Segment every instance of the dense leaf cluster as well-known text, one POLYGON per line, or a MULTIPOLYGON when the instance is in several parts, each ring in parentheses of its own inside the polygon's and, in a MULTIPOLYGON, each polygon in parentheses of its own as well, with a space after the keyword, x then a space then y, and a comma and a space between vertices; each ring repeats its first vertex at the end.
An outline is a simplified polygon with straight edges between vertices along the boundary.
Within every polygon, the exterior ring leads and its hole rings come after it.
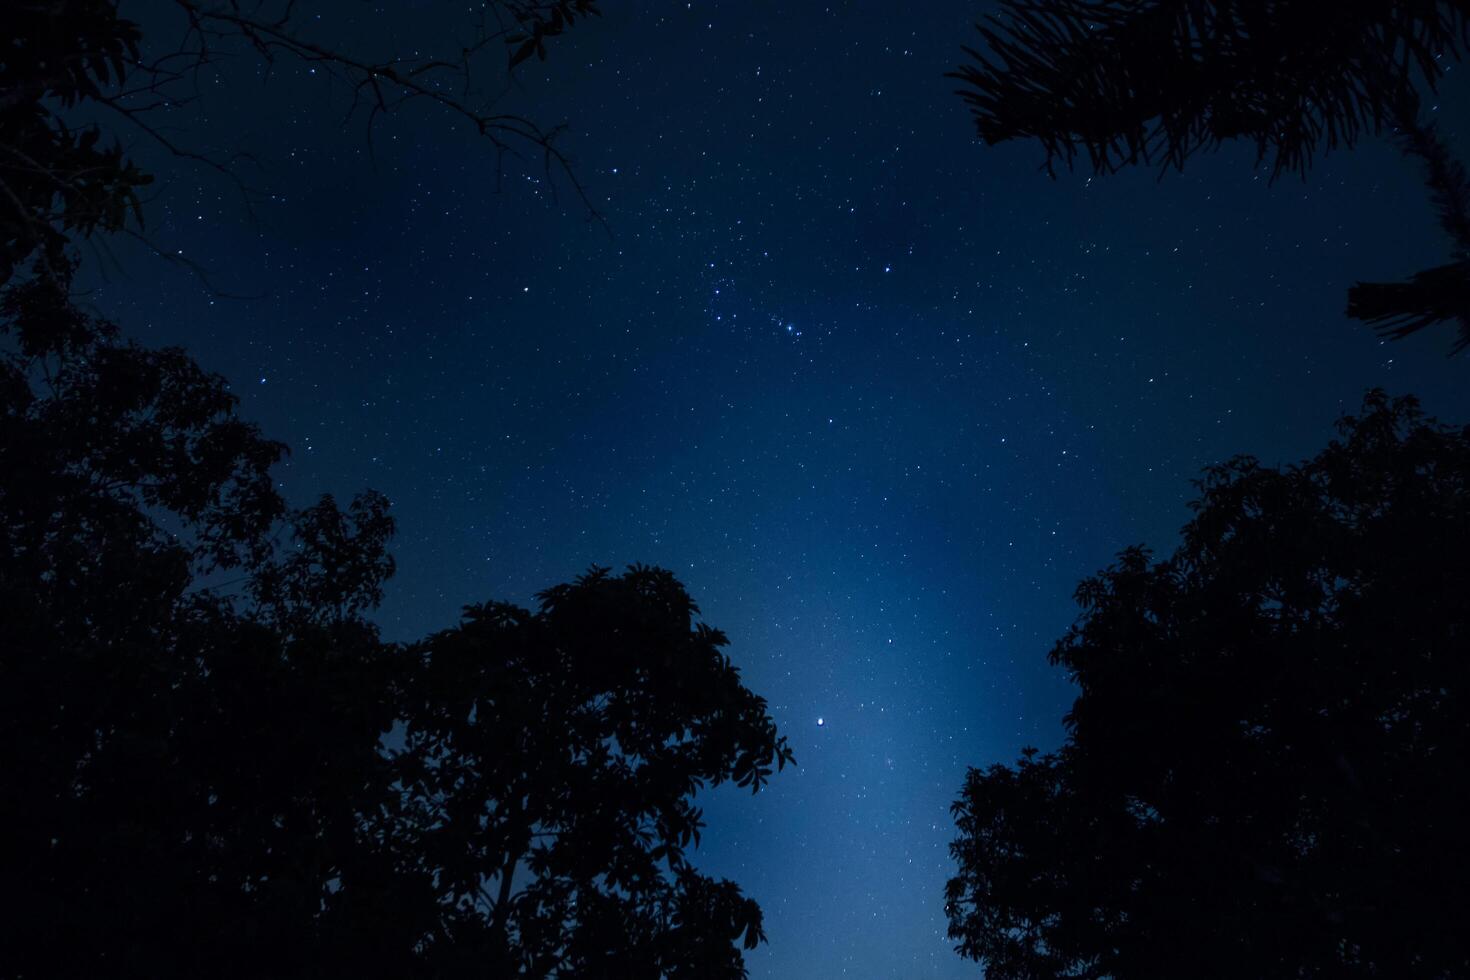
POLYGON ((988 52, 970 51, 973 61, 955 72, 982 139, 991 144, 1017 138, 1038 140, 1046 150, 1048 167, 1058 160, 1070 165, 1080 150, 1098 172, 1140 162, 1180 169, 1191 154, 1237 138, 1252 141, 1276 171, 1306 171, 1319 151, 1353 144, 1363 135, 1393 125, 1417 102, 1416 83, 1436 84, 1445 69, 1440 57, 1458 55, 1470 29, 1470 5, 1463 0, 1352 0, 1325 6, 1314 0, 1009 0, 980 27, 988 52))
POLYGON ((506 0, 506 6, 518 28, 504 37, 510 52, 509 64, 512 69, 534 55, 543 61, 547 59, 546 40, 561 35, 576 23, 577 17, 600 16, 601 11, 594 0, 506 0))
POLYGON ((415 802, 414 820, 431 831, 427 851, 443 903, 452 908, 454 944, 482 948, 494 975, 558 976, 719 977, 743 974, 737 940, 748 950, 764 939, 760 909, 732 884, 703 878, 691 864, 686 850, 698 841, 703 822, 691 799, 699 789, 731 779, 756 791, 792 755, 766 715, 765 702, 741 686, 738 672, 723 653, 724 635, 692 619, 697 610, 669 572, 637 566, 618 578, 600 570, 540 595, 538 613, 499 603, 473 607, 462 624, 416 644, 400 775, 415 802))
POLYGON ((0 283, 7 281, 19 265, 39 247, 52 262, 62 261, 62 249, 69 237, 118 230, 131 218, 141 220, 138 190, 152 180, 126 159, 115 139, 105 138, 99 126, 72 127, 65 121, 65 112, 122 81, 137 58, 141 36, 137 25, 118 16, 116 0, 11 0, 0 6, 0 283))
MULTIPOLYGON (((743 977, 742 951, 764 940, 760 909, 732 883, 704 877, 689 859, 702 825, 694 794, 730 779, 758 791, 792 754, 692 603, 670 573, 636 566, 620 577, 600 570, 543 594, 535 612, 497 603, 469 609, 462 624, 411 645, 385 643, 368 619, 393 571, 388 499, 369 491, 342 508, 330 497, 289 510, 270 474, 286 449, 240 419, 229 386, 178 349, 143 349, 73 302, 71 243, 138 218, 138 188, 149 182, 97 128, 70 129, 64 114, 86 101, 160 138, 122 91, 124 79, 165 107, 168 87, 233 39, 264 59, 299 57, 340 72, 380 111, 407 98, 429 97, 489 133, 531 140, 553 154, 548 135, 514 116, 484 116, 442 92, 435 73, 468 71, 468 63, 375 66, 294 35, 293 8, 178 2, 193 43, 163 62, 140 62, 140 33, 112 0, 20 0, 0 6, 0 769, 0 881, 14 898, 0 922, 5 976, 433 977, 743 977)), ((588 0, 505 3, 524 36, 494 30, 474 45, 505 39, 511 64, 597 8, 588 0)))
POLYGON ((1470 845, 1461 821, 1470 797, 1464 761, 1470 749, 1470 431, 1424 420, 1413 401, 1374 393, 1360 416, 1341 421, 1341 439, 1303 465, 1274 470, 1242 457, 1211 470, 1179 551, 1158 562, 1136 548, 1078 590, 1083 617, 1051 654, 1080 688, 1060 751, 970 773, 955 810, 959 834, 951 850, 960 867, 947 892, 951 937, 993 977, 1451 977, 1470 972, 1470 944, 1460 922, 1470 845))
POLYGON ((1274 175, 1293 170, 1305 175, 1320 152, 1355 145, 1363 136, 1388 132, 1425 165, 1425 181, 1455 253, 1452 262, 1418 272, 1406 281, 1359 283, 1350 290, 1347 314, 1375 326, 1385 337, 1402 338, 1444 320, 1458 323, 1459 336, 1452 353, 1470 345, 1470 184, 1433 123, 1420 120, 1420 102, 1470 47, 1470 0, 1354 0, 1327 5, 1313 0, 1008 0, 979 27, 987 50, 965 49, 972 60, 952 74, 986 144, 1029 138, 1042 144, 1048 173, 1060 162, 1071 168, 1080 154, 1099 174, 1137 163, 1180 171, 1193 154, 1239 138, 1255 144, 1258 164, 1268 162, 1274 175))
POLYGON ((177 350, 152 351, 121 340, 112 326, 76 308, 55 265, 40 264, 0 294, 0 768, 7 780, 0 806, 0 875, 15 901, 0 924, 6 976, 290 976, 743 977, 742 950, 763 941, 760 909, 732 883, 702 876, 689 858, 702 826, 694 793, 729 779, 758 790, 792 753, 724 653, 725 636, 694 619, 697 609, 669 572, 637 567, 618 577, 601 570, 542 594, 536 612, 496 603, 470 609, 461 625, 407 646, 383 642, 367 619, 394 567, 385 549, 394 528, 385 497, 367 492, 342 509, 329 497, 292 512, 277 493, 269 471, 285 450, 239 419, 228 386, 177 350))
POLYGON ((1347 315, 1375 326, 1381 334, 1398 340, 1441 321, 1456 321, 1459 333, 1450 353, 1458 353, 1470 345, 1470 179, 1463 164, 1452 156, 1435 123, 1414 123, 1405 126, 1398 139, 1405 152, 1422 161, 1425 182, 1441 227, 1451 244, 1453 259, 1447 263, 1417 272, 1408 281, 1356 283, 1349 291, 1347 315))

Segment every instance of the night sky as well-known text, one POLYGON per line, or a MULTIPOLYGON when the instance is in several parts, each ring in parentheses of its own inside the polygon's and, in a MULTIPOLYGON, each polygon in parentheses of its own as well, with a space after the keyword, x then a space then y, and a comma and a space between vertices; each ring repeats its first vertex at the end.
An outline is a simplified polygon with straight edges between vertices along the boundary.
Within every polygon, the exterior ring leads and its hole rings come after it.
MULTIPOLYGON (((799 764, 756 798, 732 789, 707 795, 703 869, 735 879, 764 907, 770 944, 747 956, 753 979, 978 977, 943 936, 951 804, 968 767, 1012 761, 1023 746, 1055 747, 1071 693, 1045 656, 1075 616, 1073 587, 1130 543, 1172 550, 1199 469, 1241 451, 1283 463, 1314 453, 1370 385, 1416 394, 1445 421, 1470 421, 1465 359, 1448 360, 1449 328, 1390 345, 1340 315, 1353 279, 1394 279, 1448 257, 1415 169, 1380 140, 1272 184, 1245 147, 1194 160, 1183 175, 1044 176, 1038 146, 981 147, 949 79, 983 3, 639 3, 605 0, 606 15, 552 42, 547 63, 527 63, 504 107, 568 129, 562 142, 607 224, 591 223, 568 183, 511 160, 498 187, 491 147, 427 106, 381 121, 369 142, 361 116, 343 125, 344 93, 324 76, 284 62, 269 80, 245 57, 205 83, 201 102, 173 119, 182 140, 213 153, 253 152, 241 174, 271 197, 248 216, 231 184, 138 143, 137 156, 161 177, 148 211, 153 240, 202 263, 227 299, 127 242, 115 242, 96 305, 147 343, 179 343, 233 382, 247 416, 294 448, 280 479, 294 502, 371 487, 389 494, 399 523, 398 570, 378 619, 389 639, 411 639, 454 623, 462 605, 494 597, 519 602, 594 565, 659 564, 678 574, 791 741, 799 764)), ((379 56, 442 47, 463 22, 442 3, 319 2, 312 36, 379 56)), ((160 43, 178 26, 160 0, 142 18, 160 43)))

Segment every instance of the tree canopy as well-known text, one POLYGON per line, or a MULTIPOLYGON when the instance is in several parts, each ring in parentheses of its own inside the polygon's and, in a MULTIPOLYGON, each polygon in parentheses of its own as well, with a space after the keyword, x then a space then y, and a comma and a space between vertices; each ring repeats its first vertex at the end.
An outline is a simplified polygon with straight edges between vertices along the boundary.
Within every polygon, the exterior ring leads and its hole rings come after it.
POLYGON ((1459 820, 1470 797, 1463 761, 1470 746, 1470 681, 1465 654, 1470 556, 1470 432, 1424 419, 1415 402, 1374 392, 1359 415, 1340 421, 1340 438, 1309 462, 1278 469, 1241 457, 1208 471, 1180 548, 1164 560, 1134 548, 1076 591, 1083 616, 1050 654, 1079 687, 1060 750, 1042 755, 1028 749, 1016 765, 971 770, 955 808, 957 873, 946 889, 950 937, 993 978, 1215 976, 1449 977, 1470 971, 1470 945, 1459 922, 1470 843, 1459 820))
POLYGON ((405 690, 406 746, 398 760, 400 781, 415 792, 410 824, 423 829, 424 853, 444 916, 445 963, 478 964, 496 976, 743 977, 739 945, 750 950, 764 939, 760 908, 731 883, 699 875, 686 854, 704 825, 692 798, 699 789, 729 780, 757 791, 792 755, 766 714, 765 702, 744 688, 723 648, 725 635, 693 620, 697 609, 669 572, 636 566, 617 578, 600 569, 540 594, 536 613, 498 602, 468 609, 463 623, 412 646, 405 690))
POLYGON ((764 941, 760 908, 733 883, 701 875, 690 857, 703 825, 695 794, 730 779, 757 792, 793 755, 690 598, 670 572, 637 566, 616 577, 603 568, 541 594, 535 612, 496 602, 470 608, 461 624, 409 645, 384 642, 369 618, 393 572, 389 502, 377 492, 289 509, 271 474, 287 450, 240 417, 227 381, 203 370, 182 350, 139 347, 72 296, 76 243, 99 232, 135 231, 142 218, 138 189, 148 183, 103 124, 72 128, 66 112, 82 103, 110 111, 187 157, 147 121, 174 85, 216 57, 216 44, 232 39, 267 60, 290 55, 339 73, 374 114, 420 98, 469 120, 500 149, 519 139, 563 163, 542 129, 444 92, 443 74, 467 75, 473 54, 503 49, 512 68, 597 7, 591 0, 507 1, 458 61, 370 62, 318 46, 294 31, 295 5, 175 4, 190 26, 184 50, 147 62, 140 32, 112 0, 25 0, 0 7, 6 54, 0 61, 0 766, 9 778, 0 810, 0 863, 18 896, 4 923, 5 969, 14 976, 229 976, 744 977, 743 952, 764 941))
POLYGON ((461 624, 409 645, 384 642, 369 619, 395 566, 386 550, 395 526, 385 497, 368 491, 343 508, 327 495, 303 509, 288 508, 270 473, 286 449, 237 416, 236 396, 179 349, 144 349, 72 301, 66 251, 0 289, 0 770, 8 776, 0 811, 0 865, 15 896, 4 918, 5 971, 11 976, 224 977, 417 976, 743 978, 743 952, 764 940, 760 908, 733 883, 700 874, 691 857, 703 825, 695 794, 729 780, 758 792, 793 755, 723 649, 726 636, 697 620, 695 605, 670 572, 636 566, 616 577, 601 569, 541 594, 534 612, 497 602, 470 608, 461 624))
POLYGON ((128 220, 142 221, 138 189, 152 180, 127 160, 116 139, 104 140, 101 126, 70 126, 63 116, 80 103, 102 98, 105 89, 121 84, 139 55, 140 32, 135 24, 118 16, 116 0, 68 0, 52 3, 23 0, 0 7, 0 36, 5 38, 5 54, 0 60, 0 283, 6 282, 25 259, 39 249, 55 263, 70 236, 120 230, 128 220))
POLYGON ((1399 0, 1335 4, 1330 10, 1311 0, 1272 0, 1254 3, 1221 0, 1008 0, 979 29, 989 51, 967 49, 973 61, 955 72, 982 139, 989 144, 1020 138, 1040 141, 1049 167, 1059 161, 1070 166, 1080 150, 1099 173, 1139 162, 1179 170, 1193 153, 1236 139, 1248 140, 1275 171, 1306 171, 1319 153, 1341 146, 1351 147, 1364 135, 1392 126, 1418 102, 1417 84, 1437 85, 1446 69, 1441 56, 1457 57, 1470 27, 1470 6, 1458 0, 1399 0))
POLYGON ((1139 163, 1179 171, 1193 154, 1239 139, 1252 144, 1273 173, 1307 173, 1319 155, 1378 133, 1398 134, 1403 150, 1425 161, 1427 183, 1454 251, 1453 261, 1398 283, 1359 283, 1349 297, 1348 314, 1397 339, 1439 322, 1458 321, 1457 351, 1470 344, 1470 188, 1433 125, 1419 119, 1422 93, 1433 92, 1470 42, 1470 4, 1463 0, 1373 0, 1325 5, 1315 0, 1008 0, 979 27, 985 50, 965 49, 971 60, 953 73, 984 143, 1035 139, 1045 151, 1044 167, 1073 166, 1079 156, 1099 174, 1139 163))

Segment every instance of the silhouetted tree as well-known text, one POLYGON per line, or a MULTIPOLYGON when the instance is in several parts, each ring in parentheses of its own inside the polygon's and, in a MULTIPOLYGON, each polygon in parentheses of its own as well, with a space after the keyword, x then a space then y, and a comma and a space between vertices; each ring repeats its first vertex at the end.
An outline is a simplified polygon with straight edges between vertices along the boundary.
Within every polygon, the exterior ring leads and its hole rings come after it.
POLYGON ((65 257, 0 291, 0 773, 0 884, 10 899, 0 920, 1 974, 22 977, 616 976, 637 978, 743 976, 741 950, 762 940, 760 910, 732 884, 700 876, 685 853, 700 827, 694 792, 729 778, 758 790, 791 753, 721 650, 723 635, 693 621, 694 605, 669 573, 639 567, 618 578, 600 572, 543 594, 537 614, 498 605, 474 608, 462 625, 407 648, 383 642, 366 618, 394 567, 384 548, 394 528, 384 497, 367 492, 343 510, 330 497, 292 512, 277 494, 269 471, 285 450, 237 417, 228 385, 177 350, 144 350, 71 303, 65 257))
POLYGON ((461 625, 414 645, 401 779, 415 797, 413 820, 432 844, 424 850, 445 918, 426 955, 435 970, 476 964, 497 977, 743 977, 738 941, 748 950, 764 940, 760 908, 730 882, 707 879, 690 864, 685 849, 698 842, 703 821, 690 799, 698 789, 730 780, 757 791, 792 755, 766 714, 765 702, 744 688, 723 648, 725 635, 693 620, 697 607, 667 571, 635 567, 618 578, 599 570, 541 594, 535 614, 503 603, 472 607, 461 625))
POLYGON ((139 188, 149 183, 100 123, 74 130, 65 119, 77 105, 113 112, 178 154, 220 167, 172 144, 150 119, 232 41, 263 59, 299 58, 345 79, 372 116, 420 99, 469 121, 503 153, 522 143, 565 168, 550 131, 471 102, 470 67, 480 53, 503 49, 511 69, 597 7, 593 0, 500 0, 454 60, 371 61, 321 46, 297 31, 298 5, 173 2, 189 27, 181 50, 144 62, 138 26, 120 16, 118 0, 19 0, 0 11, 0 430, 0 771, 8 776, 0 811, 0 882, 13 899, 0 923, 5 976, 224 977, 416 976, 742 978, 742 952, 764 940, 760 908, 732 883, 702 876, 688 858, 703 826, 694 794, 729 779, 758 791, 792 753, 723 651, 725 636, 694 620, 697 608, 670 573, 636 566, 617 578, 601 570, 542 594, 536 613, 497 603, 470 609, 461 625, 408 647, 384 643, 368 619, 395 567, 386 549, 394 528, 386 497, 365 492, 343 509, 328 495, 306 509, 288 510, 269 473, 286 450, 237 417, 228 385, 177 349, 149 350, 121 340, 115 326, 78 308, 70 294, 76 240, 140 227, 139 188))
MULTIPOLYGON (((966 49, 973 61, 954 73, 985 143, 1036 138, 1045 150, 1048 173, 1059 161, 1071 167, 1080 151, 1097 173, 1139 163, 1179 170, 1193 153, 1239 138, 1255 144, 1259 162, 1269 161, 1274 173, 1308 170, 1317 153, 1354 145, 1366 134, 1397 130, 1407 151, 1426 161, 1428 183, 1442 214, 1452 207, 1464 222, 1464 179, 1433 127, 1419 122, 1420 88, 1433 90, 1470 39, 1470 3, 1465 0, 1378 0, 1325 5, 1314 0, 1007 0, 980 28, 987 52, 966 49)), ((1365 284, 1354 289, 1348 312, 1397 338, 1442 320, 1459 320, 1462 348, 1470 339, 1470 239, 1447 223, 1457 250, 1456 261, 1399 284, 1365 284)))
POLYGON ((152 180, 127 159, 117 137, 128 132, 154 141, 176 156, 235 177, 229 160, 211 158, 180 144, 163 123, 168 113, 195 101, 201 71, 216 65, 227 54, 243 52, 272 66, 283 60, 304 62, 343 81, 371 122, 409 103, 427 103, 491 141, 498 162, 505 154, 528 150, 569 181, 590 211, 590 203, 555 141, 558 132, 496 107, 503 90, 493 83, 533 54, 546 58, 546 44, 580 19, 599 13, 596 0, 494 0, 478 5, 479 16, 468 37, 445 44, 456 52, 449 59, 417 55, 384 60, 338 49, 309 36, 310 4, 276 0, 247 4, 193 0, 175 0, 165 8, 179 15, 182 41, 175 50, 146 52, 140 26, 123 14, 137 5, 127 0, 6 0, 0 12, 0 284, 34 249, 44 248, 49 262, 71 236, 103 231, 138 234, 142 226, 137 189, 152 180), (92 121, 80 126, 67 121, 80 110, 92 121), (505 57, 498 72, 481 63, 505 57))
POLYGON ((128 162, 114 139, 105 144, 98 125, 75 128, 66 123, 62 114, 83 102, 101 99, 105 90, 120 83, 137 60, 140 35, 135 24, 118 17, 115 0, 71 0, 49 3, 20 0, 0 6, 0 38, 5 38, 0 64, 0 285, 8 281, 18 265, 39 248, 50 262, 59 263, 69 235, 121 230, 130 217, 141 220, 137 190, 151 179, 128 162))
POLYGON ((1407 125, 1398 137, 1405 151, 1423 161, 1425 177, 1441 226, 1452 243, 1454 261, 1415 274, 1409 281, 1396 283, 1358 283, 1349 290, 1347 314, 1377 327, 1382 334, 1399 339, 1438 322, 1458 321, 1458 337, 1450 353, 1457 353, 1470 345, 1470 183, 1463 165, 1452 157, 1433 123, 1413 122, 1407 125))
MULTIPOLYGON (((120 340, 112 326, 78 310, 68 299, 66 279, 36 274, 5 289, 0 307, 0 768, 7 780, 0 812, 0 870, 10 901, 3 921, 6 974, 16 976, 266 975, 261 966, 292 949, 309 958, 323 889, 357 835, 357 812, 378 805, 392 778, 376 739, 392 720, 383 682, 367 682, 384 658, 374 630, 358 619, 322 617, 311 629, 284 633, 212 584, 274 566, 271 532, 300 523, 276 493, 269 471, 285 449, 239 419, 224 379, 205 373, 180 350, 151 351, 120 340)), ((374 564, 371 540, 367 552, 341 558, 345 566, 374 564)))
POLYGON ((1360 416, 1340 421, 1341 439, 1302 465, 1275 470, 1243 457, 1209 470, 1177 553, 1158 562, 1137 548, 1077 589, 1083 617, 1050 654, 1080 688, 1061 749, 1045 756, 1028 749, 1016 766, 971 771, 955 808, 957 873, 946 889, 950 934, 962 955, 982 962, 989 977, 1452 977, 1470 972, 1470 943, 1461 921, 1470 843, 1463 821, 1470 790, 1464 759, 1470 748, 1470 557, 1470 429, 1452 429, 1424 419, 1412 399, 1391 400, 1374 391, 1360 416))

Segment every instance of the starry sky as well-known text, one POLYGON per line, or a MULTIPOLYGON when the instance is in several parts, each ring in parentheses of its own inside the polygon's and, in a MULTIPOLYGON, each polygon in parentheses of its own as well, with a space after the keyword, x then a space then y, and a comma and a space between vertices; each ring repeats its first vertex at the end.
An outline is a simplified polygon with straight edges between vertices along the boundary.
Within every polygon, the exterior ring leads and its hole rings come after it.
MULTIPOLYGON (((128 242, 114 242, 91 261, 96 304, 144 342, 180 344, 232 381, 247 415, 294 448, 280 480, 293 501, 377 487, 395 504, 398 570, 378 619, 389 639, 411 639, 454 622, 462 605, 491 598, 521 601, 596 564, 656 563, 676 571, 791 741, 799 764, 757 797, 727 788, 707 795, 702 867, 737 881, 764 906, 769 944, 747 956, 752 979, 979 977, 946 941, 942 901, 953 802, 967 767, 1012 761, 1023 746, 1055 747, 1071 692, 1045 656, 1074 617, 1073 587, 1130 543, 1171 550, 1201 467, 1244 451, 1276 464, 1311 455, 1369 385, 1418 394, 1444 420, 1470 421, 1464 359, 1448 361, 1449 331, 1387 346, 1340 314, 1352 280, 1397 278, 1448 255, 1413 167, 1381 141, 1326 158, 1308 179, 1270 181, 1244 147, 1193 160, 1184 174, 1042 175, 1037 146, 981 147, 949 79, 985 2, 604 2, 605 15, 554 41, 546 64, 527 63, 504 106, 548 124, 567 123, 562 144, 607 225, 590 222, 570 186, 529 161, 498 168, 486 142, 424 106, 381 121, 370 136, 334 82, 300 64, 231 60, 173 120, 177 136, 210 153, 251 152, 241 172, 265 198, 249 213, 232 184, 138 141, 136 155, 161 178, 148 207, 150 237, 206 267, 216 290, 128 242)), ((328 0, 311 4, 313 37, 377 55, 432 49, 457 33, 462 4, 328 0)), ((163 0, 137 0, 133 12, 158 40, 179 29, 163 0)))

